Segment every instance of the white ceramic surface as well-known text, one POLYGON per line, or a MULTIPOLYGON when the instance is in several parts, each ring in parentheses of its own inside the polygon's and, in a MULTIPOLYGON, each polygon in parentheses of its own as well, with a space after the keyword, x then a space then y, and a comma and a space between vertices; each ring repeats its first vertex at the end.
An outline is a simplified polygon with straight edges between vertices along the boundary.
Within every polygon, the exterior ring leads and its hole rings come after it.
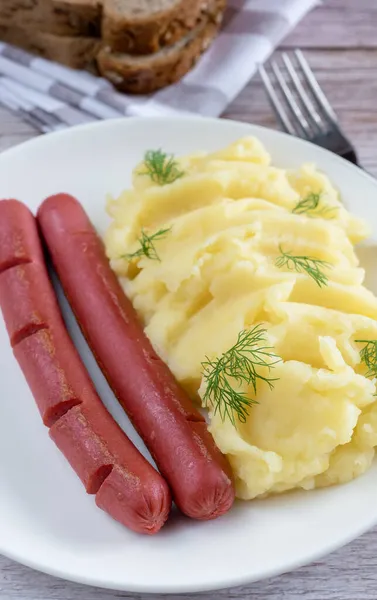
MULTIPOLYGON (((95 506, 93 497, 86 495, 78 479, 50 440, 43 426, 31 395, 11 351, 3 323, 0 318, 0 553, 39 570, 61 577, 98 586, 137 592, 172 592, 203 591, 242 584, 293 569, 341 546, 377 523, 377 463, 362 477, 347 485, 308 493, 300 492, 249 503, 238 503, 228 515, 214 522, 200 523, 176 515, 156 537, 137 536, 114 522, 95 506)), ((0 158, 0 197, 15 197, 26 202, 34 212, 42 199, 53 193, 68 192, 79 198, 97 228, 103 233, 108 222, 104 209, 106 193, 116 194, 129 185, 131 169, 142 157, 146 149, 162 147, 167 152, 185 153, 199 149, 214 150, 248 134, 257 135, 272 153, 274 164, 292 168, 306 161, 315 161, 341 189, 347 207, 371 222, 377 235, 377 183, 360 170, 324 150, 284 134, 253 126, 224 120, 182 119, 111 120, 39 138, 2 154, 0 158)), ((106 405, 139 446, 143 447, 108 388, 62 299, 69 329, 106 405)), ((375 236, 360 253, 367 269, 367 283, 377 292, 377 271, 373 258, 377 253, 375 236)))

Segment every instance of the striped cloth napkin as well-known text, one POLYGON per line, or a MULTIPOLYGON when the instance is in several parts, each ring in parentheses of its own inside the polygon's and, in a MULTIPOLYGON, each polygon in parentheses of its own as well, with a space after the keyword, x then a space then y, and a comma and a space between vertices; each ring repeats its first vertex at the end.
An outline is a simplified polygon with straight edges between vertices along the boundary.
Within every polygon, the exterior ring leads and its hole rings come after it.
POLYGON ((82 71, 75 71, 44 59, 38 58, 0 41, 0 103, 22 114, 37 115, 45 120, 43 132, 96 120, 125 116, 151 116, 188 113, 206 116, 219 116, 244 87, 256 71, 259 64, 267 60, 276 47, 310 9, 317 4, 318 0, 228 0, 223 26, 219 36, 194 69, 178 83, 148 96, 128 96, 117 92, 106 80, 82 71))

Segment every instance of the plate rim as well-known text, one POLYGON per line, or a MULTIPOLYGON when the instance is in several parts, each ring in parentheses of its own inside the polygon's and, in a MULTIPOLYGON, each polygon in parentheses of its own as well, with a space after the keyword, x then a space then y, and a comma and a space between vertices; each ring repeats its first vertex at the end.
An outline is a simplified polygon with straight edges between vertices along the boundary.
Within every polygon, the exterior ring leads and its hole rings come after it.
POLYGON ((154 587, 139 585, 124 585, 114 582, 102 580, 86 576, 78 577, 74 575, 68 575, 61 569, 48 567, 42 568, 31 560, 17 558, 17 554, 3 552, 0 547, 0 555, 37 572, 54 577, 60 580, 105 590, 117 591, 142 594, 164 594, 168 595, 177 594, 196 594, 214 592, 242 587, 278 577, 314 563, 344 547, 367 532, 377 524, 377 516, 371 523, 363 526, 355 533, 345 536, 342 542, 338 541, 324 550, 312 553, 310 557, 300 561, 292 559, 291 564, 287 563, 284 569, 277 567, 266 569, 262 576, 236 577, 232 581, 229 577, 224 581, 214 585, 195 585, 183 584, 179 588, 175 585, 170 586, 162 585, 154 585, 154 587))
MULTIPOLYGON (((30 568, 64 580, 99 588, 136 593, 162 593, 166 594, 206 592, 232 588, 246 585, 280 575, 316 561, 349 543, 377 524, 377 512, 376 515, 347 533, 331 544, 327 544, 325 549, 314 551, 306 555, 301 561, 294 558, 287 562, 284 568, 277 566, 267 567, 258 575, 232 577, 228 575, 222 578, 220 573, 217 583, 193 584, 152 585, 121 585, 117 582, 91 576, 84 575, 79 577, 58 567, 43 566, 40 562, 29 559, 20 553, 7 551, 0 540, 0 554, 30 568)), ((377 181, 373 176, 356 165, 350 163, 341 157, 304 139, 295 137, 281 131, 251 123, 228 119, 218 119, 209 117, 189 116, 163 116, 150 118, 136 117, 127 117, 89 123, 49 134, 36 137, 3 151, 0 155, 0 164, 23 152, 25 148, 42 146, 51 138, 58 139, 83 134, 87 131, 104 128, 117 123, 142 123, 145 127, 145 121, 165 121, 168 127, 178 122, 191 122, 196 124, 206 121, 217 127, 221 127, 225 124, 245 127, 245 135, 254 135, 258 137, 258 132, 268 132, 284 139, 294 138, 296 142, 315 149, 331 160, 350 169, 368 181, 376 188, 377 196, 377 181)))

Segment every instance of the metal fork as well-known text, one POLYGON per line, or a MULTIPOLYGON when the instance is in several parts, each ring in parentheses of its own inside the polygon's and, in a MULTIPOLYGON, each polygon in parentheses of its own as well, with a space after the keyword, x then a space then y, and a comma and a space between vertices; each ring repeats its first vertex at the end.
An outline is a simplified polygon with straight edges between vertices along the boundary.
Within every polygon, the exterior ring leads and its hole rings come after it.
POLYGON ((358 161, 355 149, 340 128, 337 116, 319 85, 306 59, 300 50, 294 50, 297 67, 286 52, 282 54, 282 66, 275 60, 271 60, 269 64, 274 77, 270 77, 268 68, 260 66, 259 72, 273 109, 283 129, 290 134, 301 137, 315 144, 323 147, 339 155, 357 165, 358 161))

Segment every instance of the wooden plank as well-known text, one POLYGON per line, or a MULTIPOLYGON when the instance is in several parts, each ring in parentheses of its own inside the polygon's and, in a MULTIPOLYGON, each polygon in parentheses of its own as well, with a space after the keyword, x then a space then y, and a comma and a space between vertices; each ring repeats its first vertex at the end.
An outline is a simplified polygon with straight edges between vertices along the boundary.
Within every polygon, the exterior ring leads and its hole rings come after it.
POLYGON ((314 48, 377 48, 377 36, 376 32, 377 18, 377 3, 373 0, 349 0, 345 3, 341 0, 330 0, 313 10, 286 40, 283 45, 287 47, 314 48))
MULTIPOLYGON (((320 71, 327 72, 332 76, 334 71, 343 71, 343 78, 342 85, 347 85, 347 78, 345 77, 352 69, 353 73, 352 78, 356 75, 363 84, 373 78, 377 78, 377 48, 367 49, 349 49, 346 51, 339 49, 325 49, 309 49, 305 50, 305 55, 311 66, 316 72, 320 71)), ((293 49, 288 49, 284 51, 287 52, 293 57, 293 49)), ((280 52, 276 52, 275 56, 279 56, 280 52)))
MULTIPOLYGON (((377 129, 376 97, 377 97, 377 50, 369 50, 344 52, 340 50, 312 50, 305 52, 320 84, 339 117, 341 126, 357 149, 362 166, 377 177, 377 153, 376 149, 377 129)), ((235 101, 228 108, 224 116, 232 119, 255 123, 268 127, 278 127, 260 78, 256 76, 235 101)), ((276 52, 274 58, 280 59, 280 52, 276 52)))
POLYGON ((364 10, 369 9, 375 5, 375 0, 322 0, 322 6, 326 8, 343 8, 347 9, 348 19, 350 23, 352 20, 352 12, 359 12, 360 10, 364 10))

